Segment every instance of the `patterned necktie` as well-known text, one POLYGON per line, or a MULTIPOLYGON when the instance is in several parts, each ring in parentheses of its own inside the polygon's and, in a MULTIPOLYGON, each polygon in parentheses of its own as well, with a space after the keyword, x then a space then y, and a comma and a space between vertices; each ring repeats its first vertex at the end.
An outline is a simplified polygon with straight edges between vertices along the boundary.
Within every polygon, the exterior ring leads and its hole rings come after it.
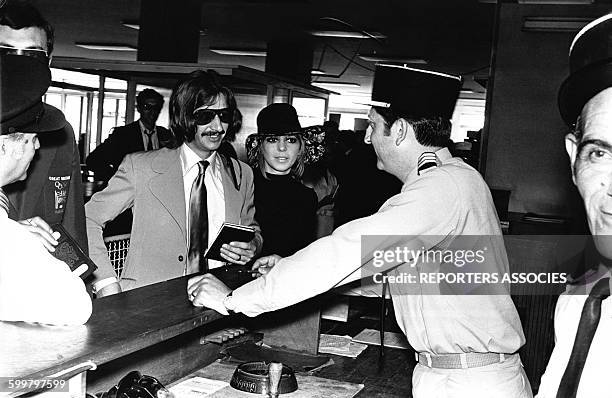
POLYGON ((8 198, 2 189, 1 187, 0 190, 0 209, 6 210, 7 216, 9 212, 9 200, 8 198))
POLYGON ((148 138, 146 151, 154 150, 153 145, 152 135, 153 135, 155 131, 145 130, 145 134, 147 135, 147 139, 148 138))
POLYGON ((207 200, 207 192, 205 182, 205 173, 206 169, 209 164, 206 160, 198 162, 199 173, 193 183, 190 194, 189 213, 190 239, 187 274, 207 271, 207 262, 203 255, 208 245, 208 223, 207 200))
POLYGON ((561 380, 557 394, 557 398, 575 398, 582 373, 594 335, 596 331, 601 315, 601 302, 610 295, 610 278, 603 278, 592 289, 584 304, 579 323, 574 343, 566 369, 561 380))

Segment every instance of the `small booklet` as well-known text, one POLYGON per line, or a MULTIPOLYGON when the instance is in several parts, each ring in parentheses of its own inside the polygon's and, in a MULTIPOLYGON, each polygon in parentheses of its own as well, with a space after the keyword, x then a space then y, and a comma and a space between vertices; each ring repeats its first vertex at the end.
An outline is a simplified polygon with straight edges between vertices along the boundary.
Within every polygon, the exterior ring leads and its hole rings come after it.
POLYGON ((225 222, 220 229, 214 241, 206 252, 204 257, 208 259, 222 261, 227 261, 221 257, 220 251, 222 244, 228 244, 235 241, 244 242, 249 242, 255 237, 255 231, 253 227, 239 225, 225 222))
POLYGON ((65 229, 61 224, 51 225, 52 230, 60 233, 60 237, 57 240, 59 244, 55 247, 55 251, 50 254, 68 265, 72 272, 84 280, 98 268, 93 261, 86 255, 78 244, 70 234, 65 229))

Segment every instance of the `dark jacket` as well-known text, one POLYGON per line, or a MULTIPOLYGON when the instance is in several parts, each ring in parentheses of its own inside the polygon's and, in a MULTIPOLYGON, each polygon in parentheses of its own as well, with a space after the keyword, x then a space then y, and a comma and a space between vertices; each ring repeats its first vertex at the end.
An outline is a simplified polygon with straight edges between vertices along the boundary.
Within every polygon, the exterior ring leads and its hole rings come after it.
MULTIPOLYGON (((108 181, 116 171, 125 156, 130 153, 145 151, 142 135, 138 120, 127 125, 114 128, 112 132, 107 139, 92 152, 88 156, 86 163, 89 169, 94 172, 96 180, 108 181)), ((156 126, 158 135, 159 147, 173 147, 175 143, 172 133, 168 130, 160 126, 156 126)))
POLYGON ((19 181, 3 187, 12 205, 9 211, 9 218, 16 220, 21 220, 39 215, 49 224, 61 223, 65 228, 76 240, 87 254, 87 240, 83 199, 83 189, 80 170, 80 158, 72 127, 68 123, 63 129, 38 135, 40 147, 28 170, 28 175, 26 181, 19 181))

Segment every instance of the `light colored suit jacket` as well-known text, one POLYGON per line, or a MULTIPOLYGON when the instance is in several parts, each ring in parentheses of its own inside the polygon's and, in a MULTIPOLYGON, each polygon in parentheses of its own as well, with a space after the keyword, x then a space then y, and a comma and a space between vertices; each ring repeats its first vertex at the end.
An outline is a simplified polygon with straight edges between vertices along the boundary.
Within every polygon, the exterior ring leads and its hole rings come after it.
MULTIPOLYGON (((182 276, 186 268, 188 245, 188 232, 186 228, 186 208, 180 159, 180 149, 163 149, 127 155, 105 189, 95 194, 86 205, 87 228, 89 240, 90 256, 99 268, 94 274, 96 281, 115 275, 103 241, 102 230, 106 223, 128 208, 133 210, 133 221, 130 246, 121 279, 121 288, 126 290, 182 276)), ((219 157, 222 162, 222 177, 225 201, 225 220, 229 222, 255 227, 257 239, 262 242, 260 229, 255 219, 253 173, 249 166, 237 160, 219 157)))

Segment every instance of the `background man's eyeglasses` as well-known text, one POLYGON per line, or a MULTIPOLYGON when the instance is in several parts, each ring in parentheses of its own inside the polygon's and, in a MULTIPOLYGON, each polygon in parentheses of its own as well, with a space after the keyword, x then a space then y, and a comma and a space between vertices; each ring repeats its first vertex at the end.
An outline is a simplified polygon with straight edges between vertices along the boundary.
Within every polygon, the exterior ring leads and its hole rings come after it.
POLYGON ((5 55, 16 55, 27 56, 39 59, 48 63, 49 59, 47 51, 40 49, 36 49, 30 48, 26 49, 11 47, 4 46, 0 46, 0 54, 5 55))
POLYGON ((228 108, 221 109, 200 109, 194 112, 195 122, 198 125, 205 125, 211 123, 214 118, 216 114, 219 118, 222 123, 230 123, 232 120, 232 111, 228 108))

